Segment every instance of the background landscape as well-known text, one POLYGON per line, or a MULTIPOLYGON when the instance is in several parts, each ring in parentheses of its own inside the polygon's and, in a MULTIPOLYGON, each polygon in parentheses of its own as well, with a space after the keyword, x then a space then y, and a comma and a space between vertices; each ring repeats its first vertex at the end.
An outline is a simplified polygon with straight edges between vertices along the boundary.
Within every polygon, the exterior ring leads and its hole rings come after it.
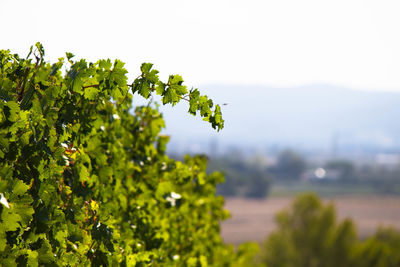
MULTIPOLYGON (((260 242, 276 228, 274 217, 277 212, 287 207, 297 194, 304 192, 316 192, 328 202, 333 202, 337 206, 339 218, 351 217, 357 223, 360 239, 372 234, 380 226, 390 226, 400 228, 400 129, 395 120, 400 114, 400 94, 396 92, 374 91, 366 91, 323 85, 315 85, 287 88, 277 88, 258 86, 246 86, 210 85, 204 87, 206 93, 221 104, 226 103, 223 107, 223 114, 226 120, 226 128, 218 134, 202 126, 203 122, 166 107, 160 107, 164 114, 167 124, 166 133, 172 136, 168 149, 169 153, 178 158, 187 153, 191 154, 204 153, 209 157, 209 171, 222 171, 226 177, 226 182, 218 187, 219 193, 226 197, 226 208, 232 212, 232 218, 223 223, 223 236, 227 242, 240 243, 253 240, 260 242)), ((182 105, 178 109, 184 110, 186 106, 182 105)))

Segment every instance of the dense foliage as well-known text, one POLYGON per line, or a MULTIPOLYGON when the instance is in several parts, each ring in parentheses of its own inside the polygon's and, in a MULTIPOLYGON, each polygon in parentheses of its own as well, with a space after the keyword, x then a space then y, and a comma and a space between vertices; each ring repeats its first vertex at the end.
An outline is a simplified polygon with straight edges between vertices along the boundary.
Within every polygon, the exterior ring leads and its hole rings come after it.
POLYGON ((89 63, 84 60, 74 61, 71 53, 54 64, 45 62, 43 47, 38 43, 25 59, 4 49, 0 53, 0 266, 70 265, 155 266, 221 266, 244 263, 252 247, 241 247, 236 254, 232 247, 224 245, 219 234, 219 222, 228 216, 227 211, 223 210, 223 197, 215 197, 215 186, 224 179, 219 173, 206 174, 206 159, 202 157, 186 157, 183 162, 170 159, 165 154, 168 137, 159 134, 165 123, 160 113, 150 105, 133 108, 132 102, 135 92, 148 99, 153 94, 161 95, 163 104, 175 104, 181 100, 189 102, 189 113, 194 114, 198 113, 216 129, 221 129, 223 125, 220 108, 196 89, 188 90, 179 75, 171 75, 167 82, 160 81, 156 72, 148 62, 142 65, 140 74, 132 84, 127 84, 127 73, 121 61, 100 60, 95 63, 89 63))
POLYGON ((379 229, 376 234, 366 240, 362 241, 357 239, 356 229, 353 222, 348 219, 341 222, 337 222, 336 217, 336 213, 333 205, 324 205, 319 198, 311 194, 306 194, 298 197, 290 208, 279 213, 276 218, 278 226, 278 230, 268 236, 264 244, 260 260, 268 266, 303 267, 357 266, 361 267, 380 266, 391 267, 400 266, 400 232, 392 229, 379 229))

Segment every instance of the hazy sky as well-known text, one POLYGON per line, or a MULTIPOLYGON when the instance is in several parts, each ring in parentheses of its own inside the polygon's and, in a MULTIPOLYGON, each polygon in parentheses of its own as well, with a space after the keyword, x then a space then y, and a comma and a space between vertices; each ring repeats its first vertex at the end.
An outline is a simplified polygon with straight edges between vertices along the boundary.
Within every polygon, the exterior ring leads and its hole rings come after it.
POLYGON ((176 73, 182 74, 187 84, 196 86, 212 83, 237 84, 260 84, 276 86, 286 86, 322 83, 364 89, 400 90, 400 0, 363 1, 349 0, 326 1, 322 0, 284 0, 268 1, 264 0, 196 1, 191 0, 157 1, 92 1, 72 0, 66 1, 44 0, 0 0, 0 49, 6 49, 25 54, 31 45, 38 41, 44 43, 49 59, 55 60, 67 51, 92 60, 109 57, 123 60, 134 78, 142 61, 153 62, 164 76, 176 73))

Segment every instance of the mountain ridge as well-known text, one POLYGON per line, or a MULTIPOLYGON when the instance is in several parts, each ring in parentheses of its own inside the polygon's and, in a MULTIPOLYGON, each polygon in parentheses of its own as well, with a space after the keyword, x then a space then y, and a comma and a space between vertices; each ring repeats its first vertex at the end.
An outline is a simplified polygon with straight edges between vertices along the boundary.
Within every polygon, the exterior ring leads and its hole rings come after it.
POLYGON ((239 146, 254 145, 270 145, 277 144, 291 146, 316 147, 330 147, 334 138, 345 145, 370 146, 386 148, 400 147, 400 126, 395 121, 400 115, 400 92, 384 91, 365 91, 327 85, 315 85, 279 88, 263 86, 221 85, 205 85, 201 87, 201 92, 211 97, 215 103, 223 104, 222 111, 226 124, 225 128, 218 134, 208 127, 201 127, 202 121, 198 118, 188 117, 184 112, 187 108, 182 103, 178 107, 182 112, 163 106, 159 108, 164 114, 167 126, 165 133, 173 135, 172 142, 177 144, 181 142, 194 143, 206 143, 211 139, 215 139, 223 145, 235 145, 239 146))

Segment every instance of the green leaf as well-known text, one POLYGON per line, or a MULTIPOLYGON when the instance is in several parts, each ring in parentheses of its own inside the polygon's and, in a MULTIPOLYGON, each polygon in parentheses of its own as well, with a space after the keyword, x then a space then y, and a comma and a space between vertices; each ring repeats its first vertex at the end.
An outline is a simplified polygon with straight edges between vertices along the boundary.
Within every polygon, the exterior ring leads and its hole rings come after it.
POLYGON ((157 70, 151 70, 146 76, 146 78, 150 83, 154 85, 155 84, 159 81, 158 72, 157 70))
POLYGON ((112 66, 112 63, 110 59, 106 59, 108 60, 99 60, 98 62, 99 66, 101 69, 110 70, 112 66))
POLYGON ((158 95, 164 95, 165 90, 166 86, 163 82, 160 81, 157 83, 156 92, 158 95))
POLYGON ((164 95, 162 99, 163 104, 172 103, 173 105, 179 101, 179 97, 178 96, 173 88, 170 87, 165 90, 164 95))
POLYGON ((124 67, 124 63, 123 62, 119 60, 115 60, 114 65, 114 67, 111 73, 110 78, 112 80, 119 86, 122 87, 126 87, 127 85, 127 79, 128 79, 126 75, 127 71, 124 67))
POLYGON ((95 100, 97 97, 99 90, 99 89, 93 86, 94 87, 88 87, 84 89, 84 97, 87 99, 91 100, 95 100))
POLYGON ((209 104, 209 102, 207 96, 201 96, 199 99, 199 103, 200 115, 203 117, 207 117, 211 114, 211 110, 209 104))
POLYGON ((150 94, 151 90, 150 92, 150 85, 146 82, 148 81, 143 81, 140 85, 139 90, 139 94, 143 96, 144 98, 148 98, 150 94))
POLYGON ((174 85, 181 85, 183 82, 183 78, 179 75, 170 75, 169 78, 169 84, 174 85))
POLYGON ((57 230, 57 233, 55 235, 55 239, 61 244, 65 244, 66 240, 68 236, 68 232, 65 230, 57 230))
POLYGON ((196 115, 198 109, 199 103, 198 104, 200 97, 200 92, 196 89, 192 90, 191 90, 189 94, 189 113, 193 115, 196 115))
POLYGON ((152 63, 142 63, 141 68, 140 68, 142 73, 144 74, 148 74, 150 71, 153 65, 152 63))
POLYGON ((75 55, 69 52, 66 52, 66 56, 68 61, 71 60, 74 56, 75 58, 75 55))
POLYGON ((20 228, 20 224, 19 223, 21 220, 21 218, 19 214, 14 213, 12 209, 3 209, 2 213, 1 214, 1 220, 5 223, 0 224, 0 232, 2 231, 6 232, 7 231, 15 231, 20 228))
POLYGON ((29 188, 29 186, 25 184, 25 183, 18 179, 17 179, 14 185, 13 190, 13 194, 20 196, 24 194, 29 188))
POLYGON ((27 261, 28 266, 35 266, 33 267, 39 266, 38 261, 38 252, 36 251, 29 250, 27 251, 28 257, 28 263, 27 261))
POLYGON ((8 118, 8 120, 12 122, 16 122, 19 118, 20 107, 19 106, 17 102, 13 101, 10 101, 5 104, 9 109, 9 112, 10 114, 8 118))

